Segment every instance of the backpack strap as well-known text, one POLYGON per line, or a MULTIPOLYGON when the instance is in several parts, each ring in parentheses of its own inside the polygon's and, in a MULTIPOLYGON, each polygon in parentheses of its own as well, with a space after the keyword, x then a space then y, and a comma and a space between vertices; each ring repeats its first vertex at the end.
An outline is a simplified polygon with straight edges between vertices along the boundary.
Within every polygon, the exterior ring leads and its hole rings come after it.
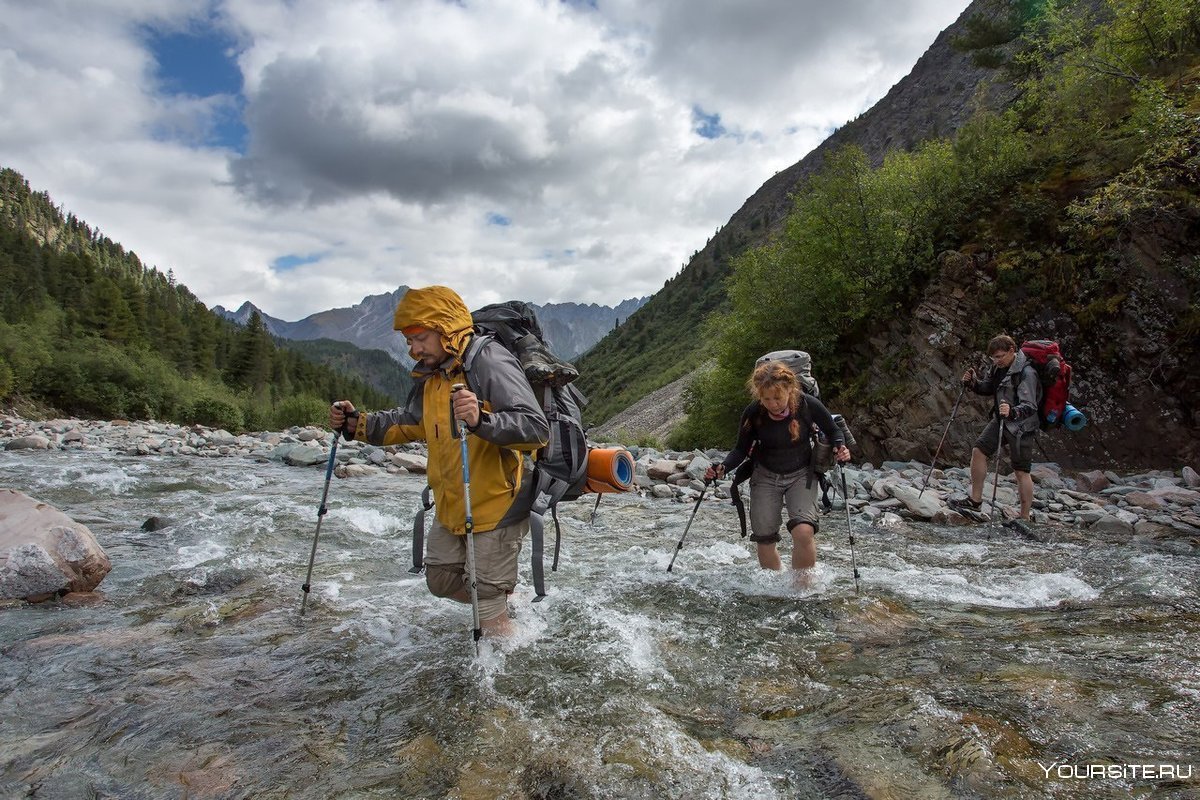
POLYGON ((741 537, 745 538, 747 534, 747 525, 745 505, 740 492, 739 486, 749 478, 753 471, 755 465, 754 446, 752 445, 750 453, 734 471, 730 489, 731 503, 736 509, 739 520, 741 537))
POLYGON ((538 602, 546 596, 544 577, 544 539, 545 517, 547 510, 555 523, 556 535, 552 571, 557 571, 561 542, 561 528, 556 511, 556 504, 564 495, 569 487, 567 483, 557 479, 537 467, 535 462, 532 478, 536 482, 533 502, 530 509, 531 571, 536 596, 532 602, 538 602))
POLYGON ((467 378, 468 385, 474 393, 475 389, 471 385, 470 375, 473 365, 475 359, 487 341, 497 338, 491 333, 477 331, 473 335, 462 357, 462 369, 467 378))
POLYGON ((424 549, 425 513, 434 506, 434 502, 431 498, 431 487, 427 484, 421 495, 421 507, 417 512, 414 518, 412 548, 412 559, 413 565, 408 571, 413 574, 418 574, 424 569, 423 557, 424 549))
POLYGON ((801 397, 800 410, 797 418, 801 427, 802 435, 808 438, 810 450, 810 462, 806 484, 806 489, 811 489, 813 485, 813 477, 815 471, 813 467, 813 456, 815 452, 813 445, 813 423, 806 396, 802 392, 801 397))

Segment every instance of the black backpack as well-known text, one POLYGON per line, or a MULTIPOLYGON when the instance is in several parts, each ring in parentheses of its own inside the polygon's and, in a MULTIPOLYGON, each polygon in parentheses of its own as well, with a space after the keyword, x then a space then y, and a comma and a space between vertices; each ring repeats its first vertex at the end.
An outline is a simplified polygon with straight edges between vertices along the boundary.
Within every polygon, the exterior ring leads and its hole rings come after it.
MULTIPOLYGON (((532 574, 537 601, 545 596, 543 556, 544 552, 544 516, 548 510, 555 523, 556 537, 552 571, 557 569, 561 543, 561 530, 555 508, 559 500, 575 500, 587 491, 588 446, 581 416, 588 399, 571 383, 580 375, 574 366, 554 356, 545 343, 540 325, 530 304, 518 300, 483 307, 472 313, 475 333, 463 356, 463 367, 469 388, 478 392, 472 381, 472 364, 487 340, 497 341, 517 357, 536 395, 541 401, 550 429, 548 444, 535 453, 531 472, 526 479, 534 481, 533 500, 530 519, 532 574)), ((424 512, 433 507, 428 486, 422 496, 422 506, 414 520, 413 573, 419 572, 423 566, 424 512)))

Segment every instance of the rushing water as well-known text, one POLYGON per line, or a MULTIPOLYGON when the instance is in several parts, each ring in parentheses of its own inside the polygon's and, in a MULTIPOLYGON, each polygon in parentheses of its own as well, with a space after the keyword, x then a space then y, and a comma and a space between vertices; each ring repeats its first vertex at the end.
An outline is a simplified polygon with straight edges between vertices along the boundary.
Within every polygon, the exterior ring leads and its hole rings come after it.
POLYGON ((61 452, 0 454, 0 483, 52 504, 90 527, 112 560, 101 603, 21 605, 0 610, 0 796, 50 798, 810 798, 1200 796, 1200 562, 1193 547, 1055 531, 1044 544, 981 529, 917 525, 889 532, 855 522, 859 589, 856 593, 843 515, 826 516, 811 585, 760 570, 727 502, 703 502, 671 573, 665 570, 694 504, 607 495, 592 526, 590 501, 563 504, 565 543, 559 571, 547 574, 550 597, 536 605, 524 584, 512 600, 521 631, 513 640, 472 652, 469 608, 427 595, 422 577, 408 574, 411 521, 423 483, 416 475, 333 480, 306 616, 298 612, 325 471, 231 459, 140 458, 61 452), (140 528, 154 514, 177 522, 154 533, 140 528))

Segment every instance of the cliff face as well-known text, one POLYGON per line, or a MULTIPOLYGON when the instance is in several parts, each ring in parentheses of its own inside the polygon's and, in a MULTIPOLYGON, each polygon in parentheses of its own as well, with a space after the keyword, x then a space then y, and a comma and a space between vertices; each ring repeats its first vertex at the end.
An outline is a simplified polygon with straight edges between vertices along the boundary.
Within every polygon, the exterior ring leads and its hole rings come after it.
MULTIPOLYGON (((1078 433, 1057 429, 1039 435, 1034 461, 1051 460, 1069 468, 1126 470, 1200 465, 1200 360, 1193 342, 1172 341, 1165 332, 1186 310, 1187 294, 1169 274, 1145 264, 1147 277, 1139 286, 1140 302, 1122 304, 1122 313, 1090 331, 1083 331, 1068 313, 1049 309, 1006 330, 1016 339, 1051 338, 1057 340, 1073 370, 1071 401, 1088 416, 1088 425, 1078 433)), ((947 437, 937 461, 940 466, 966 465, 975 440, 992 412, 991 399, 965 391, 952 424, 946 429, 961 388, 960 377, 968 366, 982 366, 987 339, 999 331, 981 329, 979 321, 991 315, 996 291, 995 265, 987 254, 968 255, 951 251, 940 255, 942 273, 926 289, 911 314, 896 316, 855 347, 853 361, 861 374, 841 376, 844 383, 856 382, 865 389, 827 399, 832 410, 846 415, 858 441, 858 458, 878 464, 886 459, 931 462, 945 430, 947 437)), ((647 438, 662 442, 683 418, 683 396, 689 378, 683 378, 642 399, 592 431, 593 438, 629 441, 647 438)), ((1128 245, 1129 258, 1144 260, 1158 253, 1161 242, 1143 237, 1128 245)), ((816 365, 813 372, 823 381, 835 378, 816 365)))
MULTIPOLYGON (((1162 276, 1142 284, 1145 304, 1123 306, 1123 313, 1092 332, 1083 332, 1069 314, 1049 310, 1006 331, 1017 339, 1052 338, 1058 341, 1074 371, 1071 401, 1088 415, 1088 425, 1078 433, 1059 429, 1040 435, 1034 460, 1049 460, 1076 468, 1172 468, 1200 461, 1200 421, 1197 417, 1197 401, 1200 397, 1200 367, 1193 347, 1163 340, 1164 319, 1175 311, 1171 306, 1180 299, 1171 281, 1162 276)), ((960 376, 967 366, 980 365, 987 338, 1000 331, 980 332, 978 322, 990 311, 981 298, 994 297, 995 270, 986 256, 949 252, 941 255, 942 276, 928 286, 910 318, 897 318, 856 350, 856 362, 866 366, 868 395, 839 408, 852 420, 865 458, 931 461, 960 391, 960 376)), ((992 411, 991 399, 967 391, 947 435, 938 464, 962 465, 992 411)))

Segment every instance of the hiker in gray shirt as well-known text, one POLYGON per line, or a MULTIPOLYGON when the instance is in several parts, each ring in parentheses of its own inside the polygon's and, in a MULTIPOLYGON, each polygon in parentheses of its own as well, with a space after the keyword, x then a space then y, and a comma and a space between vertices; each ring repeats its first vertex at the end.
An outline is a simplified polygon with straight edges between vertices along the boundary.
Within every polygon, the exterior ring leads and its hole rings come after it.
POLYGON ((1001 422, 1003 426, 1003 444, 1007 446, 1018 489, 1021 520, 1029 521, 1033 497, 1033 482, 1030 474, 1033 447, 1039 427, 1038 405, 1040 388, 1036 370, 1025 354, 1019 351, 1013 338, 1003 334, 993 337, 988 344, 988 353, 993 365, 987 375, 981 379, 972 367, 962 375, 962 383, 979 395, 993 395, 995 409, 992 418, 974 444, 971 461, 971 491, 969 500, 950 503, 954 508, 977 513, 982 505, 982 495, 987 476, 988 461, 1000 445, 1001 422))

